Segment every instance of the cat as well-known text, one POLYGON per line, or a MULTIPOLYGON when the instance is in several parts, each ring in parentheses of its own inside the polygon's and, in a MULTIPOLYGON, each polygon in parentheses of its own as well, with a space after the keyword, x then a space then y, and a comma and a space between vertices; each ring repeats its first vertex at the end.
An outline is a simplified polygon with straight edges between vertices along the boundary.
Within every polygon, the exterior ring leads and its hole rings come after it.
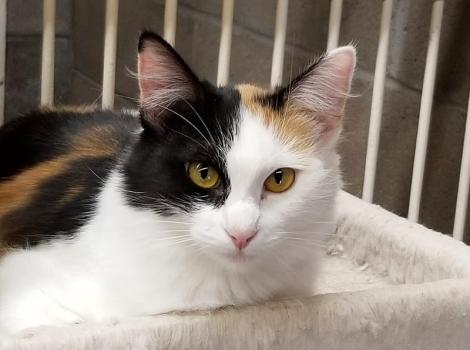
POLYGON ((336 149, 344 109, 356 63, 356 52, 353 46, 340 47, 318 58, 286 86, 267 91, 253 85, 215 86, 199 79, 176 51, 157 34, 142 32, 138 46, 139 111, 76 111, 46 110, 34 112, 11 121, 0 129, 0 328, 5 335, 42 325, 59 325, 179 311, 211 309, 229 305, 251 304, 273 299, 311 295, 319 263, 318 243, 324 235, 334 231, 335 198, 340 186, 339 158, 336 149))

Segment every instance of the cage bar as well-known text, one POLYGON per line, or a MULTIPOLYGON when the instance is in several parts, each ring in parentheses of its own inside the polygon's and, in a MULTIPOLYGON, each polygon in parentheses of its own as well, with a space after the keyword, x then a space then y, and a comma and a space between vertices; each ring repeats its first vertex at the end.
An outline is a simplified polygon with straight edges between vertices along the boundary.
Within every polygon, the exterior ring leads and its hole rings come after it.
POLYGON ((230 63, 231 46, 232 34, 233 18, 234 8, 234 0, 224 0, 223 4, 222 17, 222 22, 221 37, 220 41, 218 61, 217 82, 218 86, 226 85, 229 79, 230 63))
POLYGON ((338 46, 340 31, 343 0, 331 0, 330 7, 329 25, 328 32, 327 51, 330 51, 338 46))
POLYGON ((102 82, 103 86, 102 97, 102 109, 111 109, 114 107, 115 87, 116 57, 117 41, 118 19, 119 0, 106 0, 105 35, 104 46, 103 75, 102 82))
POLYGON ((6 34, 7 4, 7 0, 0 0, 0 126, 4 124, 5 119, 4 115, 5 111, 4 112, 5 90, 5 80, 6 46, 6 34))
POLYGON ((423 85, 419 119, 412 178, 408 215, 408 219, 414 222, 418 222, 421 201, 422 189, 428 142, 429 131, 432 107, 436 72, 438 58, 439 44, 442 21, 444 5, 444 0, 438 0, 433 3, 429 39, 426 61, 423 85))
POLYGON ((42 47, 41 83, 40 102, 41 106, 52 105, 54 102, 54 67, 55 45, 55 22, 56 0, 43 0, 43 24, 42 47))
POLYGON ((272 60, 271 81, 271 87, 278 86, 282 84, 282 80, 284 57, 285 43, 286 39, 287 23, 288 8, 289 0, 277 0, 276 19, 274 37, 274 43, 272 60))
POLYGON ((466 215, 468 203, 468 198, 470 186, 470 92, 469 94, 468 107, 467 114, 463 149, 460 173, 456 206, 453 233, 453 237, 459 240, 463 240, 466 220, 466 215))
POLYGON ((165 40, 173 46, 175 45, 176 30, 177 20, 177 14, 178 0, 165 0, 164 23, 164 36, 165 40))
POLYGON ((393 0, 384 0, 382 6, 382 11, 380 29, 379 42, 376 61, 372 99, 368 138, 362 198, 368 202, 372 202, 374 193, 377 162, 378 153, 380 141, 380 135, 384 93, 389 42, 392 12, 393 4, 393 0))

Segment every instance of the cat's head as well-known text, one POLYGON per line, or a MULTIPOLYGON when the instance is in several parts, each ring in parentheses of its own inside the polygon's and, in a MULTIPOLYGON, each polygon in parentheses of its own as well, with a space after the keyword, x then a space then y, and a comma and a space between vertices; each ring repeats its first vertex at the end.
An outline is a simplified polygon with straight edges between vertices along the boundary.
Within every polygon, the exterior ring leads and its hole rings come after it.
POLYGON ((266 90, 250 85, 219 87, 200 81, 174 49, 161 38, 153 33, 145 32, 140 37, 138 59, 138 72, 140 92, 140 109, 143 131, 126 166, 126 186, 131 194, 128 199, 132 206, 155 212, 156 222, 182 223, 181 229, 168 230, 166 235, 186 238, 204 252, 224 262, 239 264, 268 255, 288 254, 295 245, 310 250, 324 232, 332 232, 332 216, 335 198, 339 185, 338 157, 335 148, 341 126, 341 121, 355 66, 355 48, 348 46, 334 50, 316 60, 286 86, 273 90, 266 90))

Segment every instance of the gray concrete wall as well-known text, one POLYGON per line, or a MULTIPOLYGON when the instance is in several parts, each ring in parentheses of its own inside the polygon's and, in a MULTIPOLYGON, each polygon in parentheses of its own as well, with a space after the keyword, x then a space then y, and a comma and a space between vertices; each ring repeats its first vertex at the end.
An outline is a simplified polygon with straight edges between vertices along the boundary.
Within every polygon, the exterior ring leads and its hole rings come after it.
MULTIPOLYGON (((41 50, 42 20, 42 1, 34 0, 15 0, 7 2, 7 43, 5 113, 7 120, 36 107, 39 103, 40 85, 41 50)), ((71 89, 71 73, 73 57, 70 39, 72 25, 71 0, 58 0, 56 14, 56 30, 55 99, 59 104, 69 101, 71 89)))
MULTIPOLYGON (((407 211, 421 91, 432 0, 396 0, 394 6, 380 149, 375 201, 390 210, 405 217, 407 211)), ((470 86, 470 32, 467 20, 470 16, 470 2, 466 0, 447 0, 445 10, 427 165, 426 169, 421 220, 425 225, 443 232, 451 232, 456 197, 468 93, 470 86)), ((357 195, 361 193, 371 95, 382 0, 344 0, 340 43, 354 42, 358 47, 359 65, 353 88, 358 97, 351 99, 347 107, 344 136, 340 147, 346 189, 357 195)), ((232 82, 250 81, 266 86, 269 81, 276 0, 236 0, 235 9, 230 78, 232 82)), ((72 4, 72 26, 70 30, 74 59, 66 78, 72 80, 64 91, 69 94, 65 102, 86 103, 99 100, 101 80, 104 6, 104 1, 88 0, 71 0, 72 4)), ((216 77, 222 0, 179 0, 176 47, 200 76, 214 82, 216 77)), ((132 106, 137 95, 137 83, 128 73, 128 69, 135 70, 135 52, 138 33, 143 27, 162 33, 164 0, 121 0, 119 20, 119 34, 116 89, 118 106, 132 106)), ((329 0, 291 0, 290 5, 284 75, 286 81, 314 55, 324 50, 327 37, 329 0)), ((38 62, 29 55, 23 54, 31 67, 38 62)), ((31 92, 37 82, 37 78, 30 80, 31 92)), ((30 105, 26 102, 14 108, 19 110, 30 105)), ((16 91, 24 91, 25 86, 19 85, 16 91)), ((470 235, 470 224, 466 233, 470 235)))

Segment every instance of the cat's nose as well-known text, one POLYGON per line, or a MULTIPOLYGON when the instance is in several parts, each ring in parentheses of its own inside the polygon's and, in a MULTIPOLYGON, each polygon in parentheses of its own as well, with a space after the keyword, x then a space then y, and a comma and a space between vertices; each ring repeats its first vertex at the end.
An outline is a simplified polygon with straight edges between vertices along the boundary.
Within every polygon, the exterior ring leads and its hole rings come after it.
POLYGON ((247 231, 229 231, 228 234, 237 249, 242 250, 250 243, 255 236, 256 236, 257 232, 256 230, 251 230, 247 231))

